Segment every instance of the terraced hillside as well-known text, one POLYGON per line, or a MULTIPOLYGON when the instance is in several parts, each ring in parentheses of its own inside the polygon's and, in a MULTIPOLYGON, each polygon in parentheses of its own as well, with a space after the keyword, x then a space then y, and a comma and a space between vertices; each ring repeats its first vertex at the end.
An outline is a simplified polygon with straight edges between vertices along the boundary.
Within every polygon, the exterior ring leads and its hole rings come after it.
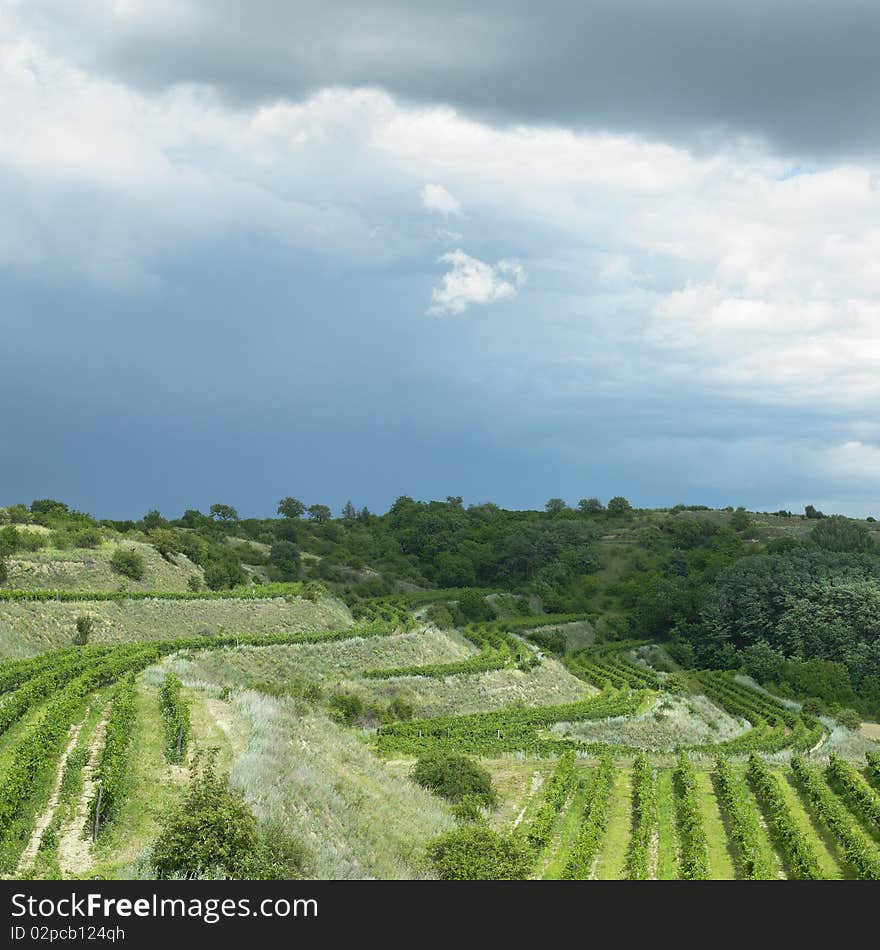
POLYGON ((638 642, 605 644, 569 654, 564 664, 527 640, 547 618, 517 618, 444 631, 401 614, 340 629, 92 644, 5 662, 0 667, 0 860, 6 876, 120 877, 153 875, 151 849, 169 809, 183 797, 202 753, 211 748, 262 826, 295 834, 305 847, 303 874, 316 877, 432 877, 428 845, 458 823, 450 803, 418 786, 408 776, 417 757, 432 749, 467 753, 489 769, 498 792, 498 806, 486 817, 496 832, 518 836, 530 856, 531 876, 556 879, 839 878, 880 876, 880 788, 873 742, 855 737, 845 757, 834 754, 831 726, 722 673, 669 674, 644 662, 653 653, 638 642), (650 744, 644 725, 670 719, 668 739, 650 744))

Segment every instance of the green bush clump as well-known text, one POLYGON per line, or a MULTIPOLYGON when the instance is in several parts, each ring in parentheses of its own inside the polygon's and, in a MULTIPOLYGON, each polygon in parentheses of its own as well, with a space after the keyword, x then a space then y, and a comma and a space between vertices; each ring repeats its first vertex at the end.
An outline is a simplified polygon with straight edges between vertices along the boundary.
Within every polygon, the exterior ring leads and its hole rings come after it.
POLYGON ((466 795, 480 799, 485 807, 494 807, 497 802, 497 797, 492 782, 490 773, 467 756, 439 751, 434 751, 422 755, 413 766, 412 777, 417 783, 452 802, 460 802, 466 795))
POLYGON ((353 725, 364 712, 364 703, 358 695, 342 692, 336 692, 329 698, 329 707, 331 716, 338 721, 348 725, 353 725))
POLYGON ((186 796, 168 812, 161 824, 161 831, 153 847, 152 862, 157 879, 182 878, 190 879, 208 877, 241 880, 302 879, 302 869, 308 858, 306 849, 299 840, 286 833, 282 827, 274 824, 261 829, 240 791, 230 788, 226 780, 216 774, 213 757, 209 758, 196 769, 186 796))
POLYGON ((481 821, 461 826, 434 839, 428 846, 427 854, 438 877, 444 880, 525 880, 532 870, 533 854, 524 838, 516 833, 504 835, 495 832, 481 821))
POLYGON ((115 572, 134 580, 142 580, 145 574, 145 563, 143 557, 133 548, 118 547, 114 552, 110 561, 110 566, 115 572))
POLYGON ((168 674, 159 690, 159 701, 164 733, 164 746, 166 758, 172 762, 181 762, 184 757, 190 729, 189 705, 182 695, 182 685, 178 677, 168 674))
POLYGON ((88 643, 90 635, 93 632, 95 620, 91 616, 85 615, 79 615, 76 620, 76 630, 72 641, 75 646, 82 646, 88 643))

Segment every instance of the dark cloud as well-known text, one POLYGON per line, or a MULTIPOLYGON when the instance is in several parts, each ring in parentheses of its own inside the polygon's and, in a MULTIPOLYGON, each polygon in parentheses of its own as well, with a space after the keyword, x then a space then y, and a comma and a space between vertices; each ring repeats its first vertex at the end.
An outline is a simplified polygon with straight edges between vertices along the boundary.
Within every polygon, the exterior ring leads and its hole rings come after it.
POLYGON ((729 135, 760 136, 782 151, 817 157, 873 152, 880 144, 880 76, 876 54, 880 29, 880 5, 860 0, 743 0, 737 3, 709 3, 704 0, 550 0, 485 0, 481 3, 414 0, 299 0, 185 0, 172 4, 131 4, 131 15, 115 17, 52 0, 37 0, 27 6, 29 22, 64 46, 63 53, 143 87, 156 88, 183 82, 208 82, 232 99, 247 102, 300 97, 325 85, 377 85, 410 100, 451 104, 492 121, 554 123, 634 132, 701 145, 729 135))

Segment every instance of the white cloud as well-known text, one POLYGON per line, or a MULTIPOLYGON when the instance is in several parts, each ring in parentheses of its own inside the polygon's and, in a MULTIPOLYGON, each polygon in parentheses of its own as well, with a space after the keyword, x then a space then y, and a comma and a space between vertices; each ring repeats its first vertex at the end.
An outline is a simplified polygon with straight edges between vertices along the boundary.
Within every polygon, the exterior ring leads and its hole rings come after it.
POLYGON ((438 261, 451 265, 451 269, 443 276, 441 285, 432 290, 432 304, 427 313, 436 316, 463 313, 470 304, 487 304, 514 297, 525 279, 525 271, 518 262, 511 260, 501 260, 494 267, 459 250, 444 254, 438 261))
POLYGON ((437 212, 445 216, 461 214, 461 203, 442 186, 428 183, 424 185, 421 195, 423 205, 427 210, 437 212))

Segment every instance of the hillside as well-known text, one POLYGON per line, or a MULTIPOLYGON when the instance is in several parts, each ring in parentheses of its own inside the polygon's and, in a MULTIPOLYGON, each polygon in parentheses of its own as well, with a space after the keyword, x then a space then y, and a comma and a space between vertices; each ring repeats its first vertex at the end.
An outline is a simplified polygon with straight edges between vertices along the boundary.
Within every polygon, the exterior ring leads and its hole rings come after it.
POLYGON ((873 878, 880 876, 880 747, 871 736, 878 714, 880 567, 875 524, 845 519, 682 508, 659 511, 581 507, 523 513, 403 499, 388 514, 326 519, 215 520, 189 513, 179 521, 99 522, 65 508, 12 510, 16 534, 0 529, 7 567, 0 608, 0 865, 7 876, 166 877, 166 830, 213 800, 205 816, 236 809, 251 838, 239 865, 198 867, 196 875, 356 878, 509 877, 598 879, 873 878), (62 549, 80 567, 59 586, 27 585, 21 564, 47 563, 62 549), (482 783, 487 792, 448 793, 414 780, 430 767, 445 781, 482 783), (118 547, 140 554, 143 570, 136 589, 109 560, 118 547), (94 548, 51 548, 45 539, 82 531, 94 548))

